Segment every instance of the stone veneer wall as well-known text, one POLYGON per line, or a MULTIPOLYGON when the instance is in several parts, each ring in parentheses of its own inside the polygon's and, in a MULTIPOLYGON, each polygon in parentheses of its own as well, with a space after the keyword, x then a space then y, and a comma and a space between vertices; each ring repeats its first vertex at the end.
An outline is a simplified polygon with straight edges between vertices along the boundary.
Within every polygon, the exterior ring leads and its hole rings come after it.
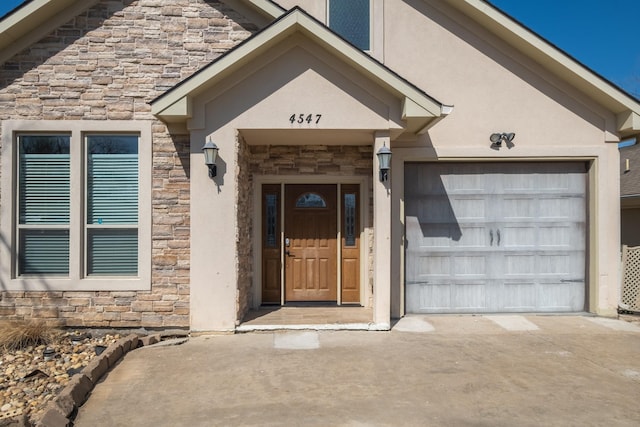
POLYGON ((239 323, 242 320, 249 309, 251 304, 252 294, 252 265, 253 261, 252 256, 252 241, 251 236, 253 236, 252 215, 253 210, 252 203, 253 187, 250 170, 250 151, 248 146, 242 136, 238 135, 237 145, 236 149, 238 154, 238 167, 236 178, 238 183, 237 204, 236 210, 238 227, 236 231, 236 245, 238 252, 237 264, 238 278, 238 286, 236 304, 236 318, 239 323))
POLYGON ((164 124, 151 115, 149 102, 256 31, 255 26, 218 1, 188 0, 140 0, 136 1, 104 0, 0 66, 0 121, 12 119, 33 120, 154 120, 153 128, 152 259, 152 290, 145 292, 9 292, 0 290, 0 319, 44 319, 53 324, 78 327, 189 327, 190 202, 189 185, 189 139, 187 135, 171 135, 164 124))
MULTIPOLYGON (((361 146, 299 145, 282 146, 252 145, 249 149, 249 162, 251 175, 324 175, 347 176, 372 176, 373 166, 373 145, 361 146)), ((369 210, 369 224, 364 224, 365 232, 364 240, 368 243, 366 264, 369 271, 367 287, 370 298, 364 305, 371 306, 373 291, 373 246, 374 238, 372 225, 373 221, 373 192, 371 188, 368 194, 361 195, 361 200, 367 202, 364 206, 369 210)))

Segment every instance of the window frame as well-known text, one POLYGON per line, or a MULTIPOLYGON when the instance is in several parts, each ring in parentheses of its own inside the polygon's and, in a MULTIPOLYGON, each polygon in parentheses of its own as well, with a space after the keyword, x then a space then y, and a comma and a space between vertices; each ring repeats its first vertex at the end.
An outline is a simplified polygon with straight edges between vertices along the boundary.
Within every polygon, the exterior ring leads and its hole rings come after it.
POLYGON ((126 291, 151 289, 152 213, 151 195, 152 191, 152 121, 104 121, 84 120, 78 121, 8 120, 2 122, 1 175, 3 179, 0 186, 0 279, 7 291, 126 291), (86 146, 87 136, 98 134, 138 135, 138 271, 136 276, 104 276, 87 274, 85 233, 87 228, 86 219, 86 146), (18 258, 16 251, 18 240, 18 164, 19 158, 18 135, 65 134, 70 136, 70 174, 69 275, 30 275, 18 276, 17 264, 18 258))
MULTIPOLYGON (((21 132, 16 135, 16 142, 15 161, 17 166, 14 174, 16 193, 16 201, 12 207, 16 220, 15 222, 16 234, 14 247, 23 248, 21 238, 23 233, 27 234, 29 230, 36 231, 40 230, 45 232, 60 231, 66 231, 68 240, 70 240, 71 184, 71 155, 70 151, 71 147, 71 136, 69 132, 49 132, 45 133, 35 132, 21 132), (68 139, 69 149, 68 157, 69 167, 69 187, 67 191, 69 192, 68 208, 69 220, 66 222, 31 222, 29 221, 21 222, 21 206, 23 202, 21 195, 21 185, 22 179, 20 166, 22 161, 20 144, 22 143, 21 137, 29 138, 36 136, 64 137, 68 139)), ((20 270, 20 257, 16 255, 13 260, 13 267, 18 273, 20 270)), ((68 274, 56 273, 52 273, 48 276, 55 277, 68 277, 68 274)), ((42 275, 26 273, 20 277, 41 277, 42 275)), ((69 264, 67 264, 67 270, 69 270, 69 264)))
MULTIPOLYGON (((367 49, 362 49, 363 52, 369 53, 373 53, 374 49, 374 19, 376 11, 374 7, 375 0, 369 0, 369 45, 367 49)), ((331 15, 331 0, 327 0, 326 5, 326 24, 329 29, 337 34, 342 38, 352 44, 354 44, 341 34, 331 27, 330 17, 331 15)))

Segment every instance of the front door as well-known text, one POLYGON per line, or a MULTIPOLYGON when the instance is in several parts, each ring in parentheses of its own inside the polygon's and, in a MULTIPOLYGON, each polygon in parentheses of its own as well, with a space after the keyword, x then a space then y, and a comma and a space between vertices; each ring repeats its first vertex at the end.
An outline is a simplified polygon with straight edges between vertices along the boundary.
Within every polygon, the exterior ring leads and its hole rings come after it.
POLYGON ((285 186, 285 225, 284 229, 285 271, 285 302, 316 301, 337 302, 337 187, 332 184, 293 184, 285 186))

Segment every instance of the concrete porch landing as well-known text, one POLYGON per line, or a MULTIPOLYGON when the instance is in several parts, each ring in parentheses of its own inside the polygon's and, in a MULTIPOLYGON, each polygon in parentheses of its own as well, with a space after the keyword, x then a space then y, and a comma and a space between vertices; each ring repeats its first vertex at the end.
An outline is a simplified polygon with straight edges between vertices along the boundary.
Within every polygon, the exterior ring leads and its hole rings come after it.
POLYGON ((274 307, 272 308, 262 308, 250 311, 236 329, 237 332, 243 332, 277 330, 378 330, 382 328, 373 323, 373 312, 372 308, 354 307, 274 307))

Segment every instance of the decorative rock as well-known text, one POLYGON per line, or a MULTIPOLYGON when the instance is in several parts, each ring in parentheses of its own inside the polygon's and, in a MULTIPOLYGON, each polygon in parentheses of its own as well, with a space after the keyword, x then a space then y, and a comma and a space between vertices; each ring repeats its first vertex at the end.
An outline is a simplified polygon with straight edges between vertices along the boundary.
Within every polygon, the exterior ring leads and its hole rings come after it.
MULTIPOLYGON (((58 338, 46 346, 31 347, 20 350, 9 352, 0 351, 0 409, 7 405, 11 405, 10 410, 0 413, 4 418, 11 417, 13 411, 21 411, 31 422, 30 426, 50 408, 45 406, 49 401, 52 406, 55 401, 55 397, 70 381, 69 375, 65 372, 75 366, 79 371, 90 363, 92 359, 97 359, 94 348, 99 343, 107 346, 112 344, 119 338, 109 334, 102 337, 89 338, 77 345, 72 345, 69 334, 58 338), (59 356, 45 362, 41 354, 48 346, 59 356)), ((94 373, 96 381, 102 376, 107 369, 102 369, 94 373)), ((89 378, 85 376, 84 385, 93 384, 89 378)), ((64 412, 62 405, 56 402, 59 412, 64 412)), ((87 399, 85 394, 82 398, 87 399)))
POLYGON ((55 409, 52 408, 47 410, 39 421, 35 425, 38 427, 67 427, 70 425, 70 421, 62 413, 55 409))
POLYGON ((12 407, 13 406, 9 403, 6 404, 5 404, 1 407, 0 408, 0 412, 5 412, 9 411, 12 407))

